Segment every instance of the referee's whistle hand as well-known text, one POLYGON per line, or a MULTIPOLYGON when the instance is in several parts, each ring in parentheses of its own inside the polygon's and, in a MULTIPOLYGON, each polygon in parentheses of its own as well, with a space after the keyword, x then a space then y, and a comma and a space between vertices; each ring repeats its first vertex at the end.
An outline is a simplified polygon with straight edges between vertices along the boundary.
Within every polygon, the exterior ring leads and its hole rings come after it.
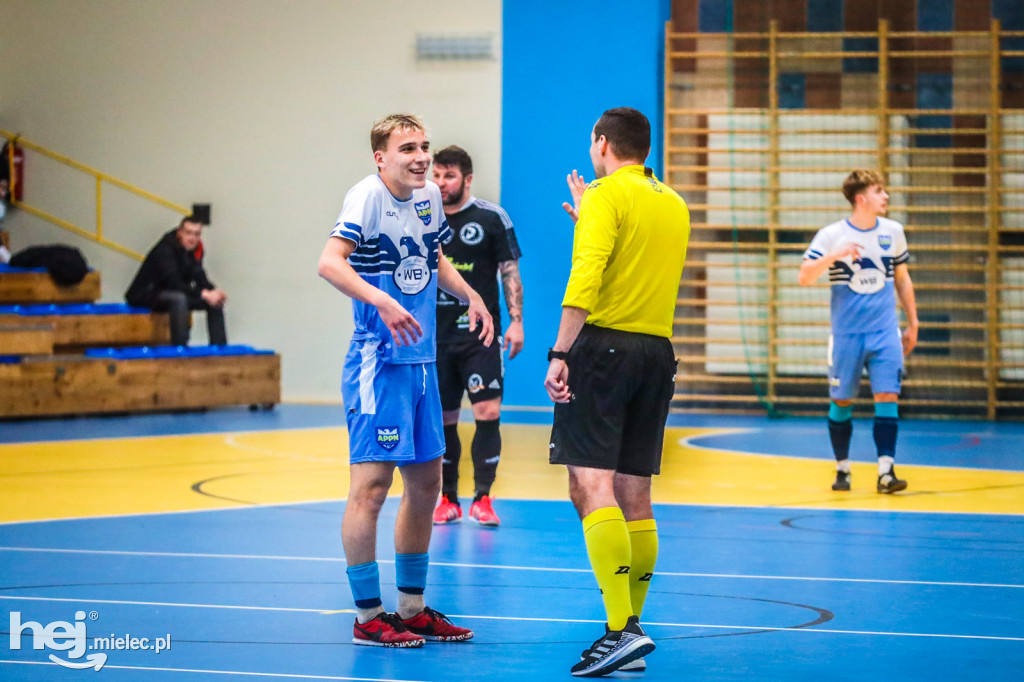
POLYGON ((556 358, 550 361, 548 371, 544 383, 545 388, 551 400, 557 403, 568 403, 571 399, 571 394, 568 385, 568 367, 564 361, 556 358))

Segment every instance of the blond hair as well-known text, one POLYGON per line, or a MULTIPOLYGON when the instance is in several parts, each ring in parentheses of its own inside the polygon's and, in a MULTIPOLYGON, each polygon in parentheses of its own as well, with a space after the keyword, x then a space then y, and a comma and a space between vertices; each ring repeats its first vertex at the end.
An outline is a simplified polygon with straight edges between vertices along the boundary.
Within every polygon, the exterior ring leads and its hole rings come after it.
POLYGON ((845 198, 849 201, 851 205, 855 205, 855 200, 856 196, 872 185, 885 185, 885 178, 878 172, 874 170, 859 169, 851 172, 848 177, 844 180, 842 187, 842 191, 845 198))
POLYGON ((392 114, 375 122, 370 134, 371 149, 373 152, 386 151, 390 137, 395 131, 408 130, 426 132, 426 127, 419 118, 411 114, 392 114))

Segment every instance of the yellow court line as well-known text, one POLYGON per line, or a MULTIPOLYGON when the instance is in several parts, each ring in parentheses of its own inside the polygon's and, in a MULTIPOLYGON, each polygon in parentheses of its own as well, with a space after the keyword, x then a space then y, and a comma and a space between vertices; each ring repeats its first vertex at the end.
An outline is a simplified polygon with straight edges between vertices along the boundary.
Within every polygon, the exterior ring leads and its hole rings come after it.
MULTIPOLYGON (((255 504, 276 504, 345 499, 348 485, 347 432, 343 427, 221 434, 185 435, 0 445, 0 522, 233 508, 255 504)), ((688 445, 687 438, 724 433, 733 430, 671 428, 667 430, 662 474, 654 479, 654 501, 663 503, 871 510, 1024 514, 1024 473, 944 467, 900 465, 900 475, 911 482, 907 493, 880 496, 874 491, 875 467, 869 463, 853 463, 853 490, 847 494, 830 491, 834 465, 830 460, 750 454, 688 445)), ((549 426, 539 425, 508 425, 503 427, 503 452, 494 494, 498 498, 567 500, 566 469, 547 464, 549 426)), ((471 494, 472 464, 466 446, 461 468, 462 493, 471 494)), ((468 446, 474 425, 460 424, 460 435, 468 446)), ((400 475, 391 493, 401 493, 400 475)))

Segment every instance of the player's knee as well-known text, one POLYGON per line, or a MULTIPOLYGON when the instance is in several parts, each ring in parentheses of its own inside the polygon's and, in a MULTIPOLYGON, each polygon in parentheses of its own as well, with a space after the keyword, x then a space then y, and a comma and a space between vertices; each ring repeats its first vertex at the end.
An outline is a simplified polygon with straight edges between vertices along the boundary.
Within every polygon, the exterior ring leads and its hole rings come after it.
POLYGON ((347 505, 353 505, 361 509, 365 512, 377 514, 385 503, 390 487, 390 482, 374 480, 364 482, 357 486, 350 489, 350 493, 347 505))
POLYGON ((500 399, 495 399, 491 400, 483 401, 473 405, 474 420, 478 421, 492 421, 500 418, 500 399))

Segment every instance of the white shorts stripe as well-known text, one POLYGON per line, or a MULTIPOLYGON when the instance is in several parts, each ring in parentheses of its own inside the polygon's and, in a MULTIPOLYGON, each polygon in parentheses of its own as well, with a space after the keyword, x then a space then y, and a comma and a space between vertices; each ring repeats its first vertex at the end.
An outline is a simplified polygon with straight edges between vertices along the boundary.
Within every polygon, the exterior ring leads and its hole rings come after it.
POLYGON ((376 353, 379 342, 367 341, 360 350, 361 359, 359 381, 359 391, 360 413, 365 414, 376 414, 376 406, 374 390, 374 381, 377 358, 376 353))

